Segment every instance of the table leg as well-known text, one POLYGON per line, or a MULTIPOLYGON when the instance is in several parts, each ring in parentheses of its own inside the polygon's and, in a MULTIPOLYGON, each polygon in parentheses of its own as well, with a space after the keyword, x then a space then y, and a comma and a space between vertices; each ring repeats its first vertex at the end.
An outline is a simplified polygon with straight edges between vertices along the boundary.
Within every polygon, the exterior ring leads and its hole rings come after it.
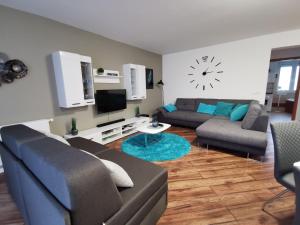
POLYGON ((149 146, 148 145, 148 136, 146 132, 144 135, 145 143, 145 147, 149 146))

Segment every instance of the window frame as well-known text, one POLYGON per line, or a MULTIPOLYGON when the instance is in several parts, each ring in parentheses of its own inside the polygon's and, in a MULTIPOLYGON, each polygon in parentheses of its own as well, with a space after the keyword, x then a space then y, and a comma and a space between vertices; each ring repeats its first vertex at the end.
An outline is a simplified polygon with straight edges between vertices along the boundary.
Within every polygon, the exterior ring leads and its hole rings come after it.
MULTIPOLYGON (((297 90, 293 88, 296 87, 297 89, 297 83, 295 87, 296 78, 297 74, 296 75, 297 69, 298 66, 300 72, 300 61, 291 61, 289 62, 281 62, 279 65, 279 72, 277 81, 276 88, 277 93, 289 93, 294 92, 297 90), (289 90, 279 90, 278 87, 279 82, 280 78, 280 72, 282 67, 292 67, 291 77, 289 86, 289 90)), ((298 75, 298 80, 299 78, 299 73, 298 75)))

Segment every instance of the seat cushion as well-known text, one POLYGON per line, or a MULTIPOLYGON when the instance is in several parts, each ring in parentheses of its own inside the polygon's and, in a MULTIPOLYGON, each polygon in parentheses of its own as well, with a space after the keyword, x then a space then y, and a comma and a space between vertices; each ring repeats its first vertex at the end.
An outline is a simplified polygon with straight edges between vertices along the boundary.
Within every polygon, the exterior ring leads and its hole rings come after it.
POLYGON ((76 148, 81 149, 88 152, 92 154, 96 154, 100 152, 108 150, 109 149, 105 146, 90 140, 80 137, 75 137, 67 140, 70 144, 71 146, 76 148))
POLYGON ((294 173, 292 172, 288 173, 287 173, 280 178, 280 180, 278 180, 282 185, 286 187, 290 190, 295 192, 295 184, 294 173))
POLYGON ((174 112, 166 113, 166 118, 168 118, 176 120, 181 120, 195 122, 200 122, 202 123, 212 118, 214 116, 207 114, 202 113, 187 111, 176 111, 174 112))
POLYGON ((129 175, 133 181, 135 187, 129 188, 119 188, 120 193, 123 201, 123 205, 119 211, 108 220, 108 224, 125 224, 151 197, 155 193, 159 190, 161 186, 165 185, 167 182, 167 170, 156 165, 152 163, 141 160, 120 152, 114 150, 110 150, 101 153, 97 155, 99 158, 109 160, 114 162, 121 166, 129 175))
POLYGON ((266 133, 257 131, 247 130, 241 128, 241 122, 233 122, 229 120, 216 119, 214 118, 207 121, 196 129, 196 132, 199 138, 203 137, 204 138, 214 139, 216 140, 230 142, 248 146, 262 148, 266 148, 267 144, 267 138, 266 133))

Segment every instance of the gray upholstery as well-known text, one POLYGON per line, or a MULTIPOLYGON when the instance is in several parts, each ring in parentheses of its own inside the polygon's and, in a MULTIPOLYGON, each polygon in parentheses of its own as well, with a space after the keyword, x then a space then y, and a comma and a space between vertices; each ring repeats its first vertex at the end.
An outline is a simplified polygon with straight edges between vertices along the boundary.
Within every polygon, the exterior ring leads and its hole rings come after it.
POLYGON ((241 126, 243 129, 247 129, 252 130, 252 126, 253 127, 256 120, 262 112, 262 107, 257 103, 251 103, 249 107, 248 111, 243 120, 241 126))
POLYGON ((199 143, 213 145, 219 147, 223 147, 235 150, 261 155, 265 154, 267 143, 267 138, 266 133, 268 126, 269 116, 257 100, 244 100, 222 99, 207 99, 197 98, 193 99, 189 98, 178 98, 176 101, 177 111, 171 112, 166 112, 162 107, 157 110, 156 116, 159 122, 167 123, 178 126, 182 126, 196 128, 199 143), (200 103, 215 104, 220 101, 238 104, 250 104, 249 111, 243 121, 231 122, 229 121, 229 117, 210 115, 196 112, 197 108, 200 103), (248 129, 242 129, 244 123, 244 127, 248 129))
POLYGON ((273 137, 274 144, 275 164, 274 173, 275 171, 275 177, 280 183, 282 176, 293 171, 293 163, 299 161, 300 161, 300 150, 299 152, 300 146, 300 122, 283 122, 271 124, 271 129, 273 137))
POLYGON ((16 157, 8 151, 6 149, 0 142, 0 152, 4 170, 5 171, 6 179, 9 191, 18 208, 20 209, 22 215, 25 222, 25 224, 29 224, 29 220, 27 210, 26 212, 25 205, 23 195, 23 191, 21 187, 21 185, 19 171, 20 162, 17 157, 16 157))
POLYGON ((167 112, 167 117, 171 119, 178 120, 193 121, 197 121, 201 123, 202 123, 214 117, 212 115, 195 112, 179 111, 180 110, 173 112, 167 112))
POLYGON ((89 155, 77 150, 72 151, 72 147, 65 145, 60 142, 49 138, 39 140, 24 144, 21 149, 24 163, 32 172, 64 206, 72 212, 72 220, 74 225, 92 225, 100 221, 105 221, 115 213, 122 206, 122 200, 105 166, 100 161, 89 155))
MULTIPOLYGON (((121 152, 117 152, 113 150, 102 152, 96 155, 100 158, 108 160, 115 162, 123 168, 124 168, 131 178, 133 180, 134 186, 133 188, 119 188, 119 190, 123 200, 123 205, 119 211, 105 223, 108 225, 111 224, 125 224, 124 222, 129 220, 151 197, 157 194, 157 200, 166 192, 167 188, 167 170, 158 167, 151 163, 139 160, 139 159, 131 157, 121 152)), ((148 207, 153 207, 155 202, 148 207)), ((144 214, 148 211, 146 210, 144 214)))
POLYGON ((262 111, 258 118, 255 121, 250 130, 265 132, 267 132, 268 127, 269 123, 269 116, 267 112, 266 111, 262 111))
MULTIPOLYGON (((294 167, 294 163, 300 161, 300 137, 299 139, 300 131, 300 122, 284 122, 271 124, 271 129, 273 138, 274 146, 274 156, 275 162, 274 171, 274 175, 277 181, 290 191, 296 192, 296 212, 294 221, 294 225, 298 225, 300 221, 299 211, 300 209, 300 204, 299 200, 300 194, 299 190, 300 190, 299 168, 294 167)), ((271 202, 279 197, 281 193, 268 201, 271 202)))
POLYGON ((147 221, 153 221, 154 225, 166 208, 167 184, 167 170, 148 162, 134 158, 119 152, 107 149, 102 145, 80 138, 75 138, 69 142, 77 147, 117 163, 127 170, 135 185, 134 188, 122 189, 117 189, 103 163, 92 156, 58 141, 44 136, 22 125, 17 125, 1 129, 4 146, 0 145, 0 151, 10 192, 25 220, 26 225, 99 225, 105 222, 110 225, 117 225, 121 224, 134 225, 143 224, 147 221))
POLYGON ((229 120, 215 119, 210 119, 196 129, 196 132, 199 137, 204 138, 215 139, 220 141, 231 142, 238 144, 256 148, 265 149, 267 145, 267 137, 266 133, 262 132, 241 129, 241 122, 233 122, 229 120))
POLYGON ((8 148, 16 157, 20 158, 22 157, 21 155, 20 148, 24 143, 40 139, 45 137, 45 135, 26 126, 22 125, 15 125, 13 126, 2 127, 1 130, 1 136, 2 140, 8 148))
POLYGON ((96 154, 95 155, 103 151, 107 151, 109 149, 103 145, 97 143, 81 137, 76 137, 67 140, 70 144, 73 147, 84 150, 92 154, 96 154))
POLYGON ((296 210, 293 225, 299 225, 300 223, 300 167, 298 167, 294 166, 293 170, 295 182, 295 186, 296 200, 296 210))
POLYGON ((71 220, 69 212, 60 204, 57 201, 35 178, 31 173, 20 164, 19 163, 20 168, 19 169, 20 181, 23 194, 24 201, 26 206, 26 210, 29 216, 29 221, 28 225, 71 225, 71 220))
POLYGON ((177 109, 177 110, 192 111, 196 111, 196 99, 190 98, 191 99, 187 98, 178 98, 176 101, 175 105, 177 109))

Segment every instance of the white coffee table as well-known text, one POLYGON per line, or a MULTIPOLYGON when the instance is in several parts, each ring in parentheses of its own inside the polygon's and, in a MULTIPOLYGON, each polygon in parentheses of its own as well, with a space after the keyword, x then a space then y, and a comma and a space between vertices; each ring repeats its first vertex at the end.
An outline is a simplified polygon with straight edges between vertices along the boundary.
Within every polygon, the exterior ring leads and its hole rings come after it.
POLYGON ((171 127, 171 125, 169 124, 163 123, 159 123, 160 126, 156 127, 153 127, 151 123, 148 123, 143 126, 137 128, 136 130, 145 134, 144 136, 145 138, 145 147, 149 146, 148 145, 148 136, 149 134, 152 135, 161 133, 171 127))

